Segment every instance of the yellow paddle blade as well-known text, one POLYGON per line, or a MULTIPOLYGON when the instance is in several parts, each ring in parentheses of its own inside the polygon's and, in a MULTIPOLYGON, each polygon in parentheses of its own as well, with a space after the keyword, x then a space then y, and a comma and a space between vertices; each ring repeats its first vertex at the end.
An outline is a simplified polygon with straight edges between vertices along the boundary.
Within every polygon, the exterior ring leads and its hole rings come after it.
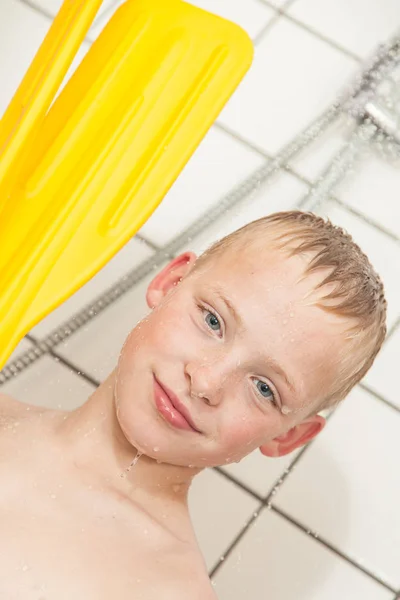
POLYGON ((34 151, 32 144, 55 95, 103 0, 80 0, 64 2, 37 54, 0 122, 0 211, 21 172, 26 157, 34 151))
MULTIPOLYGON (((0 215, 0 235, 2 250, 0 258, 0 368, 18 342, 33 326, 86 282, 132 237, 159 204, 251 64, 253 48, 248 36, 236 25, 179 0, 128 0, 117 11, 90 50, 45 117, 27 157, 24 146, 31 139, 30 132, 20 133, 13 152, 25 154, 22 167, 9 159, 6 168, 17 171, 11 191, 3 200, 3 209, 0 215)), ((80 20, 78 32, 72 24, 66 36, 80 37, 84 29, 80 20)), ((39 83, 32 94, 45 94, 39 83)), ((59 63, 60 71, 65 68, 66 60, 59 63)), ((45 77, 44 88, 49 89, 50 83, 45 77)), ((67 0, 63 5, 79 4, 67 0)))

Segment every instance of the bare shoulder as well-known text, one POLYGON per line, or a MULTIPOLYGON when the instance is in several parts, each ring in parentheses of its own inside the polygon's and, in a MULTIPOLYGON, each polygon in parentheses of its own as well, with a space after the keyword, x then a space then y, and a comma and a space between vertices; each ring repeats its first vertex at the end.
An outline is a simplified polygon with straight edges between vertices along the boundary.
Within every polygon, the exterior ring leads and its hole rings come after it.
POLYGON ((27 404, 17 400, 5 394, 0 393, 0 423, 3 422, 12 421, 16 419, 20 419, 24 416, 29 416, 37 412, 44 411, 40 407, 32 405, 27 404))
POLYGON ((211 584, 203 558, 197 550, 187 552, 184 556, 179 556, 179 559, 169 562, 165 566, 167 571, 164 576, 160 581, 163 589, 160 592, 160 596, 165 600, 218 600, 211 584))
POLYGON ((8 395, 0 393, 0 416, 4 417, 16 415, 21 411, 21 402, 20 402, 8 395))

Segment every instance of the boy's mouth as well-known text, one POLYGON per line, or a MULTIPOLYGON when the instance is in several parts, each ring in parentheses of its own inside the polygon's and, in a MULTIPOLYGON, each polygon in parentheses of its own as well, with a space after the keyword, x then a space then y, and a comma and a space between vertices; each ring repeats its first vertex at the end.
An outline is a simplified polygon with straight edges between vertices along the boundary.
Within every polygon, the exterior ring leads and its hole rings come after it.
POLYGON ((165 420, 176 428, 201 433, 197 428, 189 412, 176 395, 170 390, 154 376, 154 391, 155 403, 159 413, 163 416, 165 420))

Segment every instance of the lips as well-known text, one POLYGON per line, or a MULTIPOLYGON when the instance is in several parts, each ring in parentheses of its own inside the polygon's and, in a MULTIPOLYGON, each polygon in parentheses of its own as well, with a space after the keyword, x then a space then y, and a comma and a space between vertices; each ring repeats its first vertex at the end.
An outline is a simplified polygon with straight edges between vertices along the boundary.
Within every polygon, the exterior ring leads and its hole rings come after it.
POLYGON ((165 420, 176 428, 190 431, 200 433, 196 427, 187 408, 183 405, 176 395, 163 384, 154 376, 154 389, 155 403, 159 413, 163 416, 165 420))

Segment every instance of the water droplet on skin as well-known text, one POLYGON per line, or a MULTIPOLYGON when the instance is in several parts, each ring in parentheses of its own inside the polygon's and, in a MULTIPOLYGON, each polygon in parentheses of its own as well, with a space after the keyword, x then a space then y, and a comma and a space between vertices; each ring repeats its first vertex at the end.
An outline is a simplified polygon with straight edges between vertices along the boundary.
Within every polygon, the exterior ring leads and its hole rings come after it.
POLYGON ((176 493, 177 493, 181 491, 181 486, 180 484, 176 484, 172 486, 172 488, 175 494, 176 493))
POLYGON ((137 453, 134 459, 130 465, 127 468, 124 473, 120 474, 121 478, 126 478, 126 473, 130 471, 137 463, 142 454, 141 452, 137 452, 137 453))
POLYGON ((154 448, 153 446, 153 451, 156 452, 157 452, 161 449, 157 446, 155 446, 154 448))

